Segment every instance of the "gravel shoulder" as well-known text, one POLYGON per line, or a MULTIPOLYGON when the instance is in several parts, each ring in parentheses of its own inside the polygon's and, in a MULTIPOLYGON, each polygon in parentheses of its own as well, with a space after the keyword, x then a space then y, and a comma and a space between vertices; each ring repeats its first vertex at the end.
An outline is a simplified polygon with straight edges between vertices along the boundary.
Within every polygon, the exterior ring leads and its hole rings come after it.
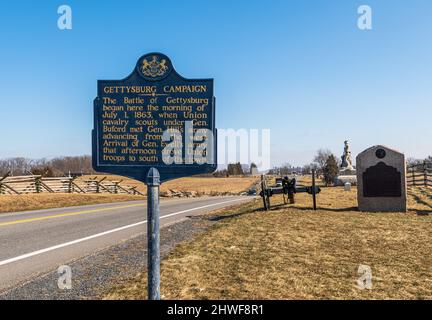
MULTIPOLYGON (((147 237, 143 234, 127 240, 117 245, 107 248, 89 256, 67 263, 72 272, 72 288, 68 290, 61 290, 58 286, 59 275, 57 270, 41 275, 37 275, 30 281, 23 283, 19 286, 0 293, 0 300, 63 300, 100 299, 111 287, 127 281, 146 269, 147 258, 147 237)), ((208 215, 191 216, 182 221, 161 228, 161 258, 165 257, 178 243, 191 239, 199 233, 204 231, 216 222, 208 215)))

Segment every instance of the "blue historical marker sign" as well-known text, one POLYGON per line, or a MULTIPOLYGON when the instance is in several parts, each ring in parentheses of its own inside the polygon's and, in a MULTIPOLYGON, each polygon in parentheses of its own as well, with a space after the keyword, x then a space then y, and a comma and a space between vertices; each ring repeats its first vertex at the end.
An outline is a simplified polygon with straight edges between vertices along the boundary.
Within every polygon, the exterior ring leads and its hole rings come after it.
POLYGON ((213 172, 217 168, 216 157, 215 100, 213 93, 213 79, 185 79, 177 73, 168 57, 160 53, 149 53, 139 59, 133 72, 124 80, 98 80, 98 96, 94 102, 93 159, 93 166, 96 171, 122 175, 145 181, 149 168, 156 168, 160 173, 161 181, 197 174, 213 172))

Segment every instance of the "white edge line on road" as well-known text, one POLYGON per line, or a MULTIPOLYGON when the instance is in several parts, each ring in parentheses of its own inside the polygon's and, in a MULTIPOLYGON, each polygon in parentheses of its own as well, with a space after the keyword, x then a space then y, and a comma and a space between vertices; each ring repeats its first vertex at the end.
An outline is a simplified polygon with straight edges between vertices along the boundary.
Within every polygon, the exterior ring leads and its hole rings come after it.
MULTIPOLYGON (((47 248, 35 251, 12 258, 6 260, 0 261, 0 266, 2 266, 25 259, 48 252, 69 246, 86 241, 103 236, 120 231, 138 226, 146 223, 148 221, 146 220, 140 222, 109 230, 107 231, 96 234, 79 239, 57 245, 47 248)), ((203 206, 189 209, 161 216, 160 219, 162 219, 192 211, 203 209, 210 207, 224 204, 232 202, 241 201, 246 199, 234 199, 236 200, 231 200, 203 206)))

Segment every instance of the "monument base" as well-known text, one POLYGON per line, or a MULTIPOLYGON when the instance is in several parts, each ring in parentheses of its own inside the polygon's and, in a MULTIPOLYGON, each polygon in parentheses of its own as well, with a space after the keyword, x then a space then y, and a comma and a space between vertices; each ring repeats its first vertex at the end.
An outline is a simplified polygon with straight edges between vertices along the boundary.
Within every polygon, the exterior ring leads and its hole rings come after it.
POLYGON ((348 182, 352 185, 354 186, 357 185, 357 176, 355 175, 340 175, 335 178, 334 186, 343 186, 348 182))
POLYGON ((339 176, 346 176, 355 175, 356 177, 356 169, 350 168, 344 168, 339 170, 339 176))
POLYGON ((337 186, 343 186, 348 182, 352 185, 357 185, 357 178, 356 169, 355 169, 351 167, 349 168, 341 168, 339 171, 338 175, 335 179, 334 185, 337 186))
POLYGON ((366 212, 407 212, 407 202, 406 198, 383 197, 377 198, 366 198, 360 197, 358 200, 358 207, 359 211, 366 212))

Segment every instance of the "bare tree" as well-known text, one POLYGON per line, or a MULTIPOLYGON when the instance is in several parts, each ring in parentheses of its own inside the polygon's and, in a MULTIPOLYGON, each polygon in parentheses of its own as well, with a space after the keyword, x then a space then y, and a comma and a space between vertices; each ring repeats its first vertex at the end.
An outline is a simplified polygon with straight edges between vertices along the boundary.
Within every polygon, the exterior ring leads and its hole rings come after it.
POLYGON ((307 164, 303 166, 301 170, 301 173, 304 174, 310 174, 312 170, 312 166, 311 164, 307 164))
POLYGON ((339 166, 340 164, 340 160, 328 149, 320 149, 316 152, 318 153, 315 156, 312 164, 319 174, 321 174, 324 172, 324 168, 329 157, 332 156, 334 157, 337 165, 339 166))
POLYGON ((406 161, 408 165, 416 165, 424 161, 422 161, 422 160, 411 157, 408 157, 406 161))
POLYGON ((60 157, 49 160, 44 158, 40 159, 28 159, 20 157, 4 159, 0 159, 0 175, 2 176, 10 172, 11 175, 18 176, 16 175, 39 174, 61 176, 71 173, 78 174, 86 174, 95 173, 92 167, 92 160, 90 155, 84 155, 86 156, 66 157, 60 157))
POLYGON ((31 168, 32 162, 33 161, 22 157, 14 157, 16 158, 11 158, 0 160, 0 173, 1 175, 5 175, 6 173, 10 172, 11 175, 16 175, 14 176, 28 174, 31 168))
POLYGON ((50 161, 51 166, 57 171, 62 173, 62 174, 66 175, 70 172, 76 174, 83 174, 94 173, 92 166, 92 161, 91 156, 85 155, 86 156, 64 157, 55 158, 50 161))

